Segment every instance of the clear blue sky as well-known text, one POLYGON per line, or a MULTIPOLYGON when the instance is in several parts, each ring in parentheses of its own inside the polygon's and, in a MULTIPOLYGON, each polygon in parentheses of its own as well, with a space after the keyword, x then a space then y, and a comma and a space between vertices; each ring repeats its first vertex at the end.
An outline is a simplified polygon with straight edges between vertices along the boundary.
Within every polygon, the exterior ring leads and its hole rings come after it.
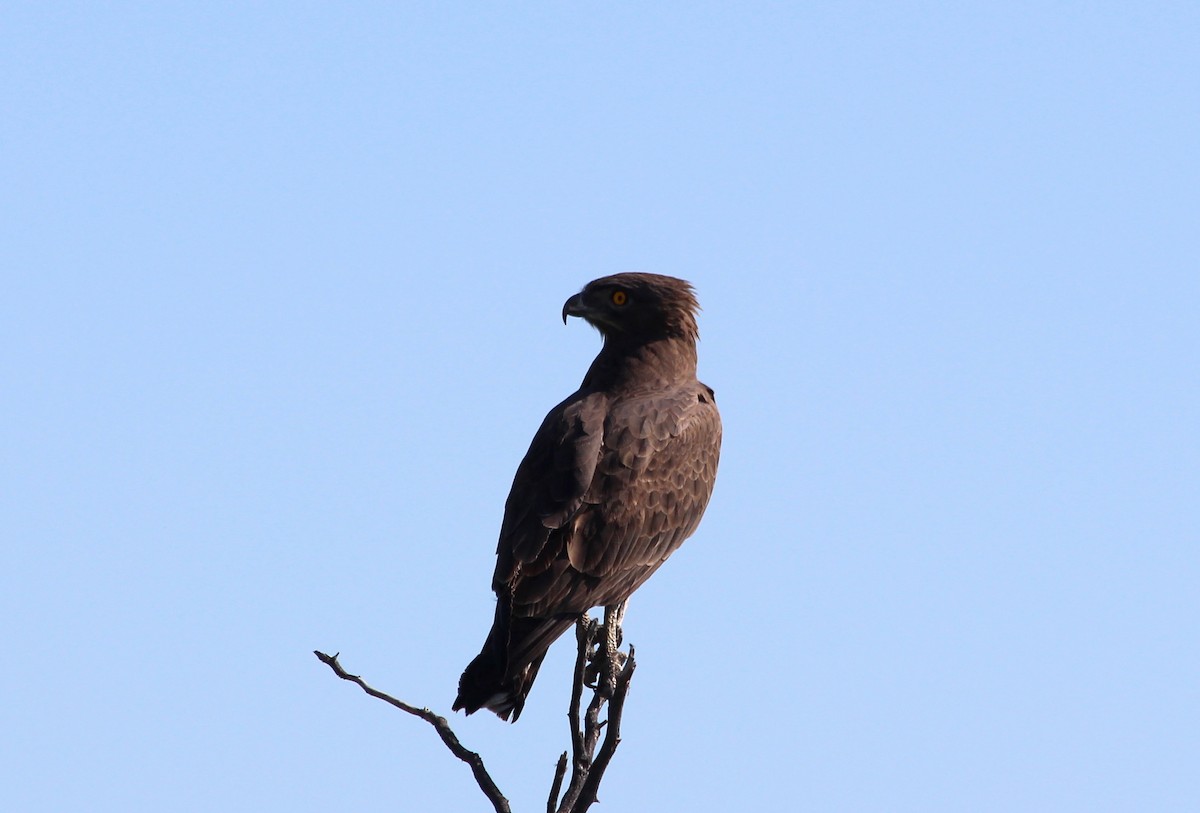
MULTIPOLYGON (((701 378, 716 389, 727 433, 717 491, 702 528, 631 603, 625 631, 640 653, 622 744, 602 792, 603 810, 1018 811, 1198 811, 1200 806, 1200 8, 1194 3, 424 4, 7 2, 0 14, 0 534, 0 719, 5 808, 14 811, 488 810, 470 776, 427 728, 338 681, 310 652, 327 649, 379 687, 444 713, 490 622, 493 546, 510 477, 544 411, 576 387, 600 340, 583 323, 560 324, 561 303, 591 278, 628 269, 691 279, 702 301, 701 378)), ((520 811, 540 810, 565 733, 570 644, 555 649, 515 727, 481 714, 455 723, 520 811)))

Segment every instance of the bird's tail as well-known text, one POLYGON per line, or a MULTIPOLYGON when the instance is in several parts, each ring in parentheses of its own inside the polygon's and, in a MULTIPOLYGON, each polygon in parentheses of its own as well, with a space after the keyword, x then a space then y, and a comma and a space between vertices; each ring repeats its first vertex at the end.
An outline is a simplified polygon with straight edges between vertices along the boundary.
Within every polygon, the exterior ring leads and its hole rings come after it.
POLYGON ((495 620, 481 651, 464 670, 459 682, 458 695, 453 706, 454 711, 462 709, 469 715, 483 707, 491 710, 503 719, 515 722, 519 717, 538 670, 551 644, 575 623, 577 616, 560 616, 549 618, 512 618, 508 601, 501 597, 497 604, 495 620))

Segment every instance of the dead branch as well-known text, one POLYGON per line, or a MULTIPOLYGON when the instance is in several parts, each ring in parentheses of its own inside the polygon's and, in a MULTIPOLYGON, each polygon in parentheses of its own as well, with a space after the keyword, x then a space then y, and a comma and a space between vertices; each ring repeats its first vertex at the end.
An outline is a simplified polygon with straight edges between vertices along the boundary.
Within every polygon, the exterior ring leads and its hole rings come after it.
POLYGON ((601 626, 586 614, 577 624, 577 651, 572 694, 568 715, 571 731, 572 753, 572 773, 571 780, 559 803, 558 813, 583 813, 596 801, 600 783, 620 740, 619 734, 625 699, 635 666, 632 646, 622 669, 616 666, 621 656, 615 648, 621 637, 620 620, 623 615, 623 605, 605 609, 605 625, 601 626), (588 675, 596 675, 592 697, 581 719, 580 711, 583 691, 588 675), (598 755, 596 751, 601 731, 608 728, 598 755), (609 707, 606 721, 600 721, 601 711, 607 702, 609 707))
POLYGON ((620 729, 624 705, 631 677, 635 668, 634 649, 631 645, 624 665, 616 675, 614 692, 609 704, 604 740, 587 773, 579 795, 569 813, 582 813, 596 801, 600 783, 620 741, 620 729))
POLYGON ((338 654, 331 656, 319 651, 313 653, 324 663, 330 667, 338 677, 355 683, 369 695, 384 701, 406 712, 422 719, 432 725, 449 750, 458 758, 470 766, 475 779, 481 790, 492 803, 497 813, 511 813, 511 806, 487 771, 480 755, 463 746, 445 718, 432 712, 429 708, 418 708, 369 686, 361 677, 347 673, 338 661, 338 654))
MULTIPOLYGON (((568 716, 571 732, 570 779, 564 791, 562 787, 567 774, 568 752, 563 752, 557 762, 546 808, 547 813, 583 813, 596 802, 599 785, 620 741, 620 727, 625 701, 635 665, 633 646, 627 656, 617 651, 621 638, 623 606, 605 607, 605 622, 603 626, 586 614, 576 624, 577 651, 568 716), (592 694, 585 711, 581 712, 584 688, 591 689, 592 694), (606 704, 608 708, 606 720, 599 719, 606 704)), ((452 754, 470 766, 477 784, 498 813, 511 813, 510 805, 487 771, 480 755, 463 746, 445 718, 426 708, 418 708, 370 686, 359 676, 349 674, 339 663, 338 656, 315 651, 315 655, 340 678, 355 683, 367 694, 426 721, 433 727, 452 754)))
POLYGON ((547 813, 556 813, 556 806, 564 777, 565 777, 568 760, 568 752, 564 751, 560 756, 558 761, 547 804, 547 813))

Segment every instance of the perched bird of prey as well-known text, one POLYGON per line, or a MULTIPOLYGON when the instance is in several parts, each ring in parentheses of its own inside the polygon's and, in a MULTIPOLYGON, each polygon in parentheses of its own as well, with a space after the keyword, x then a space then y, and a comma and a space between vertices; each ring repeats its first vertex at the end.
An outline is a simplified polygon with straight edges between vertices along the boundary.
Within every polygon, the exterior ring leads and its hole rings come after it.
POLYGON ((484 706, 504 719, 517 720, 548 647, 591 607, 619 605, 641 586, 697 527, 711 495, 718 463, 722 429, 713 390, 696 379, 697 303, 690 283, 671 277, 640 273, 623 273, 595 280, 565 302, 561 317, 580 316, 601 331, 604 343, 578 390, 548 412, 518 468, 505 506, 492 585, 497 597, 494 622, 481 651, 462 674, 454 709, 473 713, 484 706))

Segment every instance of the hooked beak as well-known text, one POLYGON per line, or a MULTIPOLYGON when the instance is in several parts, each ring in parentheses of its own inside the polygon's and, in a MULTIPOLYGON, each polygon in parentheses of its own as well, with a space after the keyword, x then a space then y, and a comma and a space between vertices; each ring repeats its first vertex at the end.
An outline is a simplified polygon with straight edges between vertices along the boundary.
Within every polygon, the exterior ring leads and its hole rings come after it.
POLYGON ((568 316, 584 317, 586 313, 586 307, 584 303, 582 292, 573 296, 566 301, 562 310, 562 319, 565 326, 568 316))

